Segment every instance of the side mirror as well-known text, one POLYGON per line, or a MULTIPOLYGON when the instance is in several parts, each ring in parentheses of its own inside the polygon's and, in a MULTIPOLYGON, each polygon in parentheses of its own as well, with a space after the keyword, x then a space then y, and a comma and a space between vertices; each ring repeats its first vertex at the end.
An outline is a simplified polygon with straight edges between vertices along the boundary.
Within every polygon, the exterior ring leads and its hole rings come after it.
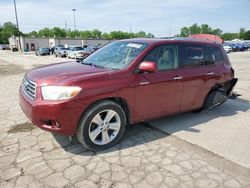
POLYGON ((158 68, 157 69, 157 64, 154 62, 142 62, 139 67, 139 72, 146 72, 151 73, 156 72, 158 68))

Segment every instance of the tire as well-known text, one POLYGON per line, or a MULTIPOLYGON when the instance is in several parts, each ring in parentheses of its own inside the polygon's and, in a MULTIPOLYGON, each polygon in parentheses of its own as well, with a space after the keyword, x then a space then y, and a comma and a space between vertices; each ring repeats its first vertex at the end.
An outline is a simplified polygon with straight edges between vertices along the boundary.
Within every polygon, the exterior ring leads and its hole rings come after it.
POLYGON ((193 111, 193 112, 198 113, 202 111, 202 110, 209 109, 216 107, 224 103, 225 101, 226 103, 227 98, 226 93, 223 89, 223 91, 215 90, 216 91, 211 91, 207 96, 204 101, 203 106, 199 109, 193 111))
POLYGON ((55 54, 55 57, 57 57, 57 54, 55 54))
POLYGON ((80 143, 85 147, 90 150, 95 151, 99 151, 113 146, 120 140, 124 133, 126 125, 126 117, 124 111, 121 106, 114 102, 109 100, 105 100, 97 103, 92 106, 83 114, 79 123, 76 135, 80 143), (111 123, 113 126, 113 128, 110 128, 111 123), (103 138, 103 135, 108 137, 103 138), (107 122, 105 125, 105 118, 107 122))

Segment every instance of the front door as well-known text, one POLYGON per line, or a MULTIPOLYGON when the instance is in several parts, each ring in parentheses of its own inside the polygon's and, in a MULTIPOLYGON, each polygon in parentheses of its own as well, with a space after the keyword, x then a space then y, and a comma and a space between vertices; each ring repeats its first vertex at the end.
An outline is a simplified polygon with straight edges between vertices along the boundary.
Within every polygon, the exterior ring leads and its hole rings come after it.
POLYGON ((162 45, 155 48, 144 57, 143 61, 152 61, 156 63, 158 67, 158 71, 151 73, 136 73, 135 77, 137 84, 135 91, 135 107, 136 115, 140 120, 158 117, 163 115, 177 113, 180 109, 180 104, 182 89, 182 72, 179 68, 178 47, 175 45, 162 45))

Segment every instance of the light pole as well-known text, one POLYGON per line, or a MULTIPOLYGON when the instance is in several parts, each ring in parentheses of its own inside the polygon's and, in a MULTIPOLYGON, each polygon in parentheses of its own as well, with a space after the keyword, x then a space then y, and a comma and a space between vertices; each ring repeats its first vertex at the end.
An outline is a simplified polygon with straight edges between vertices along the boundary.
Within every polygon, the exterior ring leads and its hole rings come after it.
POLYGON ((16 1, 14 0, 14 7, 15 11, 16 23, 18 31, 19 44, 19 48, 21 52, 22 51, 21 44, 20 36, 20 32, 19 28, 18 19, 16 5, 16 1))
POLYGON ((75 15, 75 13, 76 9, 72 9, 73 13, 74 21, 74 30, 76 30, 75 15))

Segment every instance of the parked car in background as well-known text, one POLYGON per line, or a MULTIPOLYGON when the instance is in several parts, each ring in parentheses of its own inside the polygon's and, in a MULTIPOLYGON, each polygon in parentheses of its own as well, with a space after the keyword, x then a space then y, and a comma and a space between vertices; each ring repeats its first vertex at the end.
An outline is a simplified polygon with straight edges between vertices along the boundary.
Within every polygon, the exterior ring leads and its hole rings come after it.
POLYGON ((244 51, 249 49, 249 46, 247 42, 240 41, 242 42, 227 42, 226 44, 231 47, 233 52, 240 51, 244 51))
POLYGON ((18 50, 17 46, 16 45, 12 45, 11 48, 12 52, 17 52, 18 50))
POLYGON ((50 49, 48 48, 38 48, 35 52, 36 55, 39 56, 46 55, 50 55, 50 49))
POLYGON ((91 51, 87 50, 81 46, 72 46, 70 47, 69 48, 69 49, 67 53, 67 57, 70 58, 79 59, 86 58, 88 56, 92 53, 91 51))
POLYGON ((228 53, 232 52, 233 50, 229 45, 225 44, 223 46, 224 50, 228 53))
POLYGON ((10 50, 10 46, 7 44, 0 44, 0 50, 10 50))
POLYGON ((131 124, 163 116, 189 111, 200 110, 215 107, 225 102, 230 95, 237 80, 234 76, 234 70, 225 51, 222 46, 213 42, 179 39, 175 40, 155 39, 131 39, 118 41, 108 44, 79 63, 75 62, 50 65, 34 69, 27 73, 20 88, 20 105, 24 112, 34 125, 51 132, 68 136, 76 135, 79 141, 88 149, 96 151, 111 147, 119 141, 124 133, 127 124, 131 124))
POLYGON ((65 49, 64 45, 58 45, 54 47, 54 54, 56 58, 57 56, 58 58, 59 54, 60 51, 65 49))
POLYGON ((55 57, 67 57, 67 51, 70 49, 63 47, 56 47, 54 53, 55 57))

